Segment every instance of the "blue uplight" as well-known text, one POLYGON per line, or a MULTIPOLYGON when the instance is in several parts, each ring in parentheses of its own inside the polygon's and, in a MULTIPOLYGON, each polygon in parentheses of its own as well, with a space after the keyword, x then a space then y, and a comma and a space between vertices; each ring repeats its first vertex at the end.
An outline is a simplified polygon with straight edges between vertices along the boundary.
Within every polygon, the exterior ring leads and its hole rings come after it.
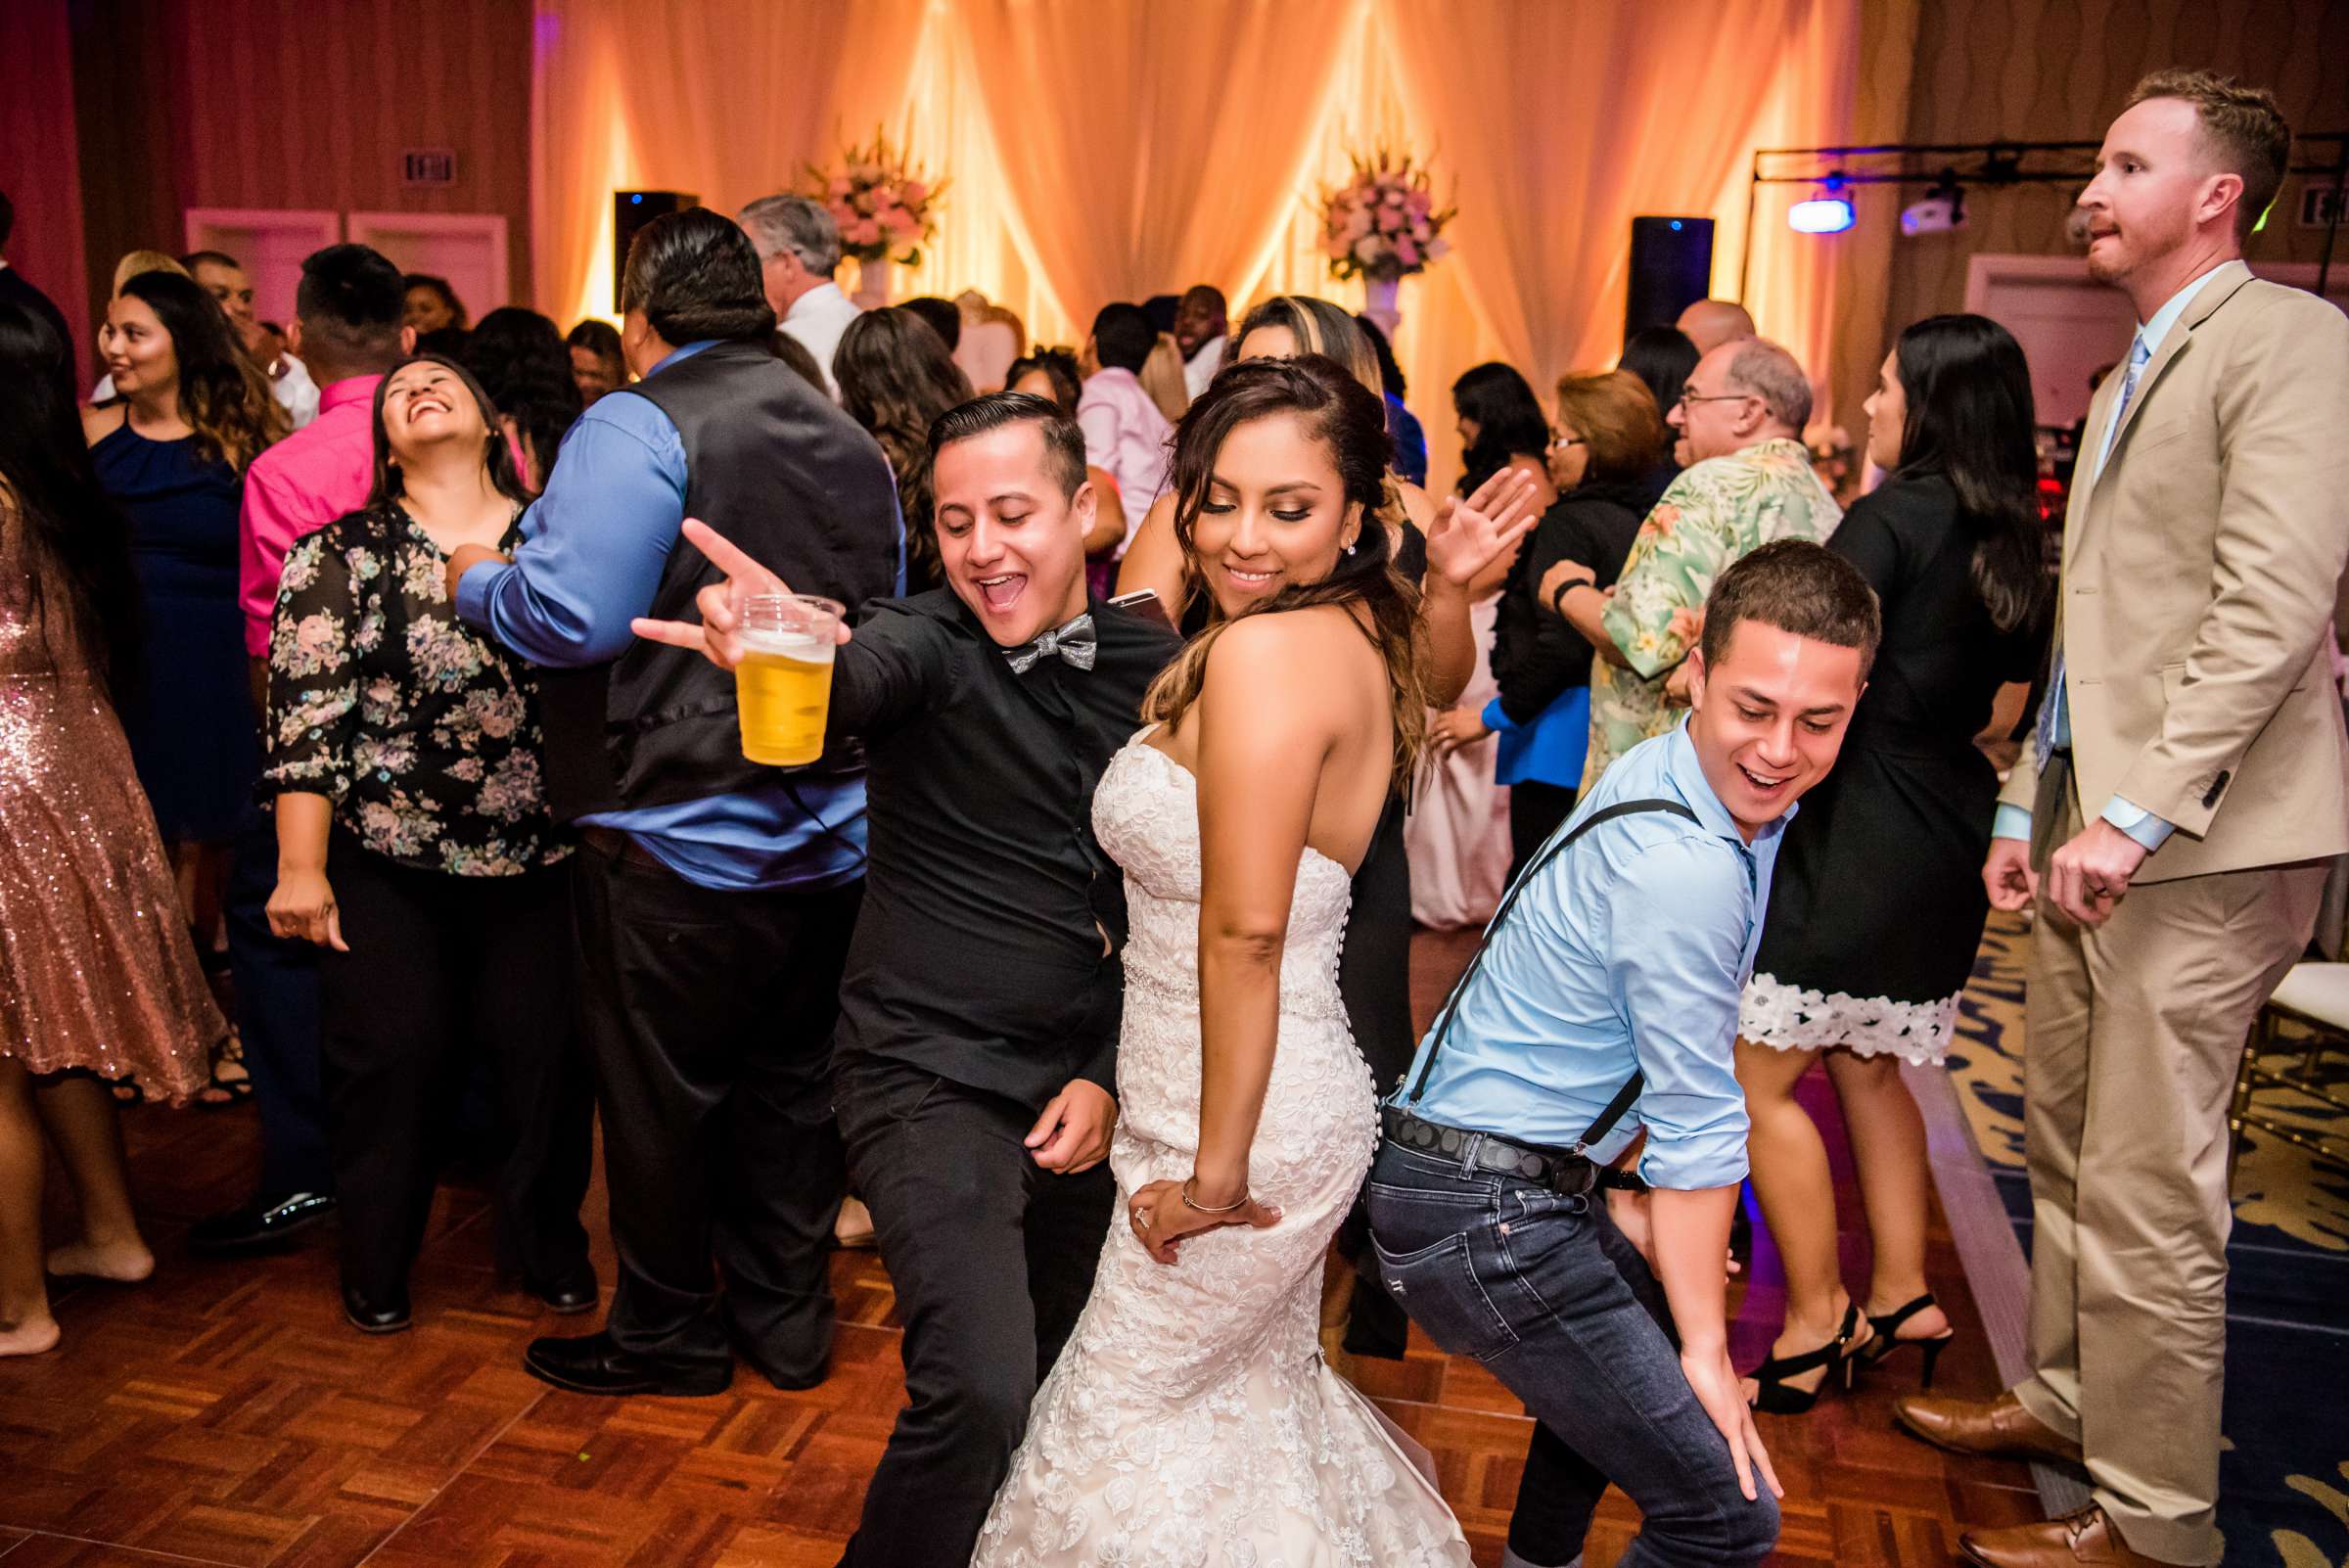
POLYGON ((630 205, 641 205, 643 198, 642 193, 635 193, 630 195, 630 205))

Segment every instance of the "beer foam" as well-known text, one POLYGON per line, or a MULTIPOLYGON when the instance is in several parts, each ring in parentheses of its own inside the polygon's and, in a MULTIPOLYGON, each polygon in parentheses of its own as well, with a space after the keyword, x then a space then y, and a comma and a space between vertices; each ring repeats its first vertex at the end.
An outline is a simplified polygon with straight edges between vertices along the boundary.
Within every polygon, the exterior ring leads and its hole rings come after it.
POLYGON ((832 637, 797 628, 745 628, 738 629, 737 640, 747 651, 787 658, 806 663, 832 663, 835 644, 832 637))

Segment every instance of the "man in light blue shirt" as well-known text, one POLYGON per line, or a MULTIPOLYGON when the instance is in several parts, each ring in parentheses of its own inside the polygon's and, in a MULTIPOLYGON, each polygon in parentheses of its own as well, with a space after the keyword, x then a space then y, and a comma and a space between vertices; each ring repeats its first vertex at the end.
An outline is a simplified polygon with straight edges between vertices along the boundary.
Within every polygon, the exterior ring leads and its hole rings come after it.
POLYGON ((1717 579, 1691 669, 1691 714, 1682 725, 1625 754, 1517 881, 1386 1111, 1387 1135, 1368 1186, 1373 1235, 1389 1289, 1443 1349, 1481 1360, 1538 1417, 1503 1563, 1538 1568, 1577 1562, 1597 1497, 1613 1482, 1639 1505, 1644 1523, 1624 1563, 1759 1563, 1776 1543, 1778 1490, 1727 1356, 1724 1256, 1746 1155, 1747 1115, 1732 1064, 1738 1001, 1759 942, 1777 845, 1797 799, 1832 767, 1880 633, 1875 595, 1849 563, 1809 541, 1778 540, 1748 554, 1717 579), (1619 1170, 1637 1146, 1638 1178, 1619 1170))

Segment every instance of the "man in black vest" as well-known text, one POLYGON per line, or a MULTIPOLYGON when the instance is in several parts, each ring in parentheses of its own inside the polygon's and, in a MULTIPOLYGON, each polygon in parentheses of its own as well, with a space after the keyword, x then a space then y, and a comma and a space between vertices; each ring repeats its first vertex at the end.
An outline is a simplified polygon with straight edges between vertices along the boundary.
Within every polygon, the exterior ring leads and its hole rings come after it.
MULTIPOLYGON (((1178 644, 1164 623, 1086 597, 1082 543, 1096 509, 1082 431, 1047 400, 1007 392, 945 412, 931 429, 938 538, 948 587, 868 607, 835 660, 829 734, 860 736, 871 758, 873 863, 844 985, 835 1063, 840 1121, 900 1309, 907 1400, 867 1494, 847 1568, 964 1568, 1023 1431, 1039 1379, 1069 1337, 1089 1292, 1116 1198, 1110 1169, 1126 909, 1123 875, 1093 838, 1090 800, 1109 760, 1135 730, 1142 695, 1178 644)), ((701 624, 646 621, 637 629, 661 642, 705 650, 721 670, 740 661, 737 609, 744 594, 782 590, 752 555, 692 523, 687 535, 732 575, 700 596, 701 624)))
POLYGON ((549 797, 586 841, 576 875, 585 1035, 598 1081, 619 1283, 603 1333, 534 1341, 525 1362, 541 1379, 587 1394, 715 1394, 729 1385, 735 1350, 780 1388, 810 1387, 824 1376, 834 1323, 825 1254, 846 1179, 826 1073, 841 975, 862 889, 865 826, 862 754, 845 745, 801 769, 765 768, 742 757, 732 675, 691 653, 632 638, 632 617, 678 617, 718 574, 698 551, 674 548, 684 517, 703 518, 781 569, 801 589, 854 604, 899 585, 902 540, 891 471, 874 440, 775 356, 757 253, 739 227, 712 210, 690 209, 655 220, 631 244, 623 275, 623 352, 642 381, 591 406, 571 432, 510 564, 469 547, 447 569, 459 615, 542 668, 549 797))

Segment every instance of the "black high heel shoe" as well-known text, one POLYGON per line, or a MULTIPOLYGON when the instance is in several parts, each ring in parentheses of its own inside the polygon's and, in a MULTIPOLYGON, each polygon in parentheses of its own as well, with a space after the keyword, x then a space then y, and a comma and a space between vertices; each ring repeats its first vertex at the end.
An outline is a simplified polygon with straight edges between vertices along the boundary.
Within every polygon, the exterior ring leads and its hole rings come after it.
POLYGON ((1822 1376, 1819 1387, 1808 1390, 1792 1386, 1788 1379, 1824 1367, 1830 1374, 1840 1364, 1846 1390, 1852 1386, 1855 1352, 1851 1351, 1862 1314, 1857 1302, 1850 1303, 1836 1338, 1822 1347, 1791 1357, 1768 1359, 1748 1374, 1758 1384, 1751 1407, 1763 1413, 1798 1415, 1811 1410, 1829 1380, 1822 1376))
POLYGON ((1921 1387, 1928 1390, 1932 1388, 1938 1360, 1956 1336, 1953 1327, 1936 1336, 1904 1340, 1898 1337, 1898 1328, 1917 1313, 1938 1305, 1935 1297, 1928 1292, 1887 1314, 1869 1314, 1868 1321, 1872 1331, 1871 1339, 1856 1353, 1857 1360, 1871 1368, 1880 1364, 1896 1351, 1909 1346, 1917 1346, 1922 1356, 1921 1387))

